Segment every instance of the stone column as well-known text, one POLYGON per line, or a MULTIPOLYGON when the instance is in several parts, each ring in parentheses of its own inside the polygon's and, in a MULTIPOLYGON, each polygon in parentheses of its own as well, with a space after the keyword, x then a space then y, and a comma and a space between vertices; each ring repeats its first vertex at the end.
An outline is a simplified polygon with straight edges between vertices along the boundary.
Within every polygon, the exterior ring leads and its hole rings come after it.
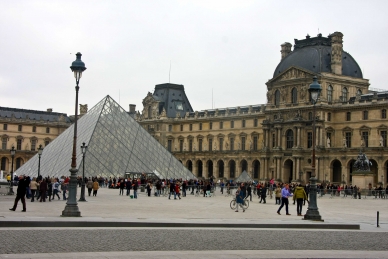
MULTIPOLYGON (((277 161, 277 177, 278 179, 281 178, 281 158, 278 158, 277 161)), ((285 180, 283 179, 282 179, 283 181, 285 180)))
POLYGON ((300 127, 297 127, 297 146, 299 149, 300 145, 300 137, 301 139, 300 133, 301 129, 300 131, 300 127))
POLYGON ((300 166, 300 159, 298 156, 296 159, 296 168, 297 180, 299 178, 300 166))

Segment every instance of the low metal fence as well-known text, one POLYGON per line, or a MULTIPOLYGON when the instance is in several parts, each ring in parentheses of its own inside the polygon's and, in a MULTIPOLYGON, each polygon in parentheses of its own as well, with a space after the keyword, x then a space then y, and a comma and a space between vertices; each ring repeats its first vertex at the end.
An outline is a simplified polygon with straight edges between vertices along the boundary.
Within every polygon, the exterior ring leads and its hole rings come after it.
POLYGON ((339 190, 333 189, 317 189, 318 198, 328 197, 331 199, 336 198, 340 198, 361 199, 384 199, 388 198, 387 190, 359 189, 361 190, 351 189, 343 189, 339 190))

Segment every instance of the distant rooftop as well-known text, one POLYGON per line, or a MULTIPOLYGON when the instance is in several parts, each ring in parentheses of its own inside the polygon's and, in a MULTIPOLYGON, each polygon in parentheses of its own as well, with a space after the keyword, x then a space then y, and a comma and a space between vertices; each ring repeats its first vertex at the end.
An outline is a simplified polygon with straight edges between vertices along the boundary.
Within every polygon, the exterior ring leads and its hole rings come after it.
POLYGON ((69 117, 68 117, 66 113, 60 113, 49 111, 42 111, 23 109, 4 107, 0 107, 0 117, 5 118, 11 118, 13 117, 17 119, 26 119, 35 120, 39 121, 40 120, 52 122, 56 122, 59 121, 59 118, 62 117, 64 118, 64 122, 70 123, 71 121, 69 117))

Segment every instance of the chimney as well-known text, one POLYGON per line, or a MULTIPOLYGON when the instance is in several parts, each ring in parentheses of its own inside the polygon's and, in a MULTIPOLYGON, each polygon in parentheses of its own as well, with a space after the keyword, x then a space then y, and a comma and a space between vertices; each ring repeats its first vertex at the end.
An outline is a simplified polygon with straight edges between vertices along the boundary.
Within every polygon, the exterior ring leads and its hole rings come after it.
POLYGON ((287 42, 286 42, 282 44, 281 45, 281 60, 283 60, 287 55, 291 53, 291 50, 292 44, 291 44, 287 42))
POLYGON ((136 111, 136 105, 134 104, 129 104, 129 112, 131 113, 135 113, 136 111))
POLYGON ((342 64, 343 40, 343 34, 340 32, 334 32, 334 33, 330 35, 331 39, 331 72, 335 74, 340 75, 342 74, 342 64))
POLYGON ((86 104, 82 105, 84 104, 79 104, 80 108, 80 114, 81 116, 87 113, 88 111, 88 105, 86 104))
POLYGON ((47 112, 53 112, 53 109, 51 108, 47 108, 47 112))

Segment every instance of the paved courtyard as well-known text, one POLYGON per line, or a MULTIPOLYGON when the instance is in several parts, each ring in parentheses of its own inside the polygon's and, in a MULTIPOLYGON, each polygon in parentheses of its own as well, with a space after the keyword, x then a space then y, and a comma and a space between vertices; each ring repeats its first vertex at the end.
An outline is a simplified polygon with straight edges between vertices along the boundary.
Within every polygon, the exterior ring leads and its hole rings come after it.
MULTIPOLYGON (((284 208, 280 216, 276 214, 277 206, 274 199, 267 198, 267 204, 260 204, 259 199, 255 196, 246 212, 235 212, 228 207, 232 197, 226 197, 217 190, 215 197, 207 198, 190 195, 179 200, 169 199, 165 197, 148 197, 142 192, 137 199, 130 199, 127 195, 119 196, 119 190, 100 188, 97 197, 86 197, 87 202, 78 202, 82 217, 78 218, 59 217, 66 204, 62 199, 44 203, 27 201, 27 213, 22 213, 20 204, 15 212, 7 210, 12 206, 14 196, 0 196, 0 223, 5 221, 22 222, 57 222, 58 227, 36 228, 32 227, 20 228, 5 227, 0 229, 0 258, 76 258, 80 257, 107 258, 133 257, 146 258, 310 258, 334 258, 338 257, 357 258, 387 258, 386 254, 381 251, 388 251, 388 243, 384 241, 388 231, 388 200, 368 198, 358 199, 335 197, 331 199, 328 195, 318 199, 319 210, 324 222, 320 223, 303 220, 296 215, 296 206, 291 204, 290 209, 291 216, 286 216, 284 208), (71 228, 61 227, 59 223, 68 221, 87 222, 179 223, 272 224, 281 225, 281 229, 234 228, 217 228, 147 227, 117 228, 97 227, 71 228), (293 224, 359 224, 362 230, 350 230, 287 228, 293 224), (376 227, 376 212, 380 211, 380 228, 376 227)), ((308 208, 304 206, 303 213, 308 208)))

